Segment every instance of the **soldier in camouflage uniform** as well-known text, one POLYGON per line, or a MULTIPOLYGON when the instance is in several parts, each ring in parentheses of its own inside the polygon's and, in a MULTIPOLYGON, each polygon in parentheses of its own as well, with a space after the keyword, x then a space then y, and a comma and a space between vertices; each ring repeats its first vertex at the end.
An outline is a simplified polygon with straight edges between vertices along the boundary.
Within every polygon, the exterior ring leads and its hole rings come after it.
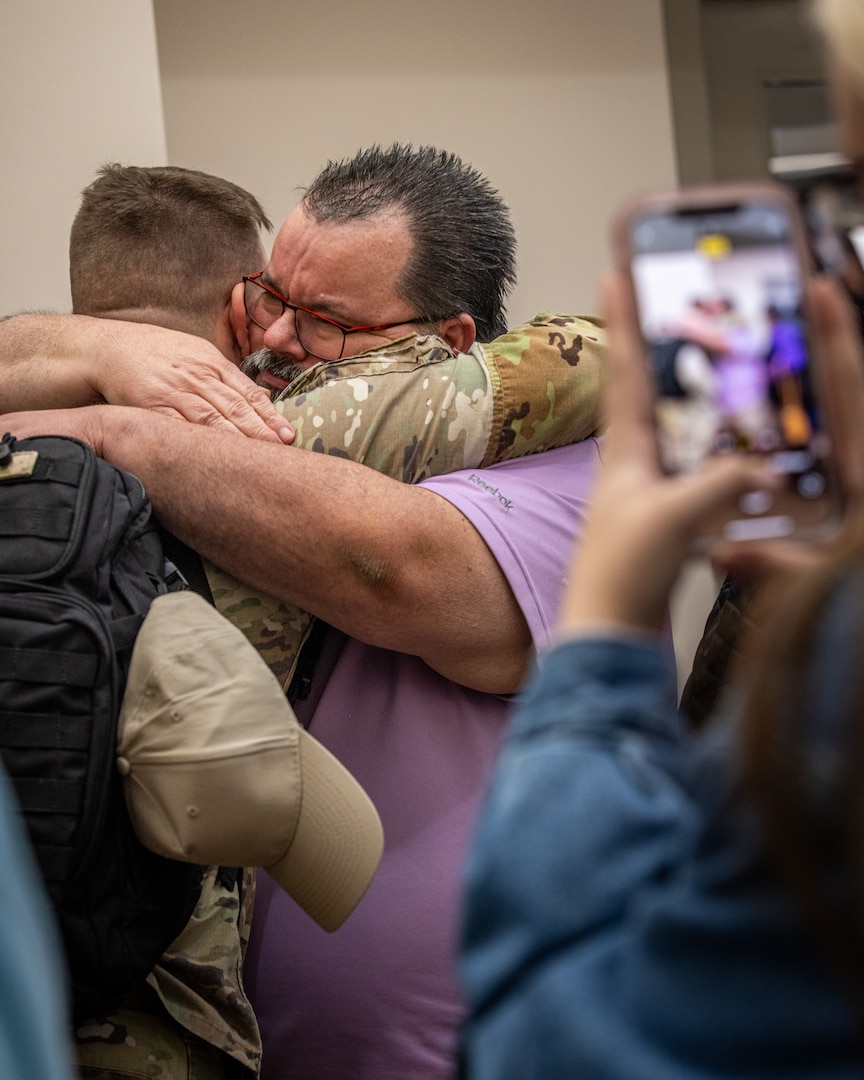
MULTIPOLYGON (((161 324, 209 338, 235 363, 241 359, 230 328, 227 299, 239 276, 255 270, 265 256, 259 230, 272 227, 256 198, 236 185, 208 174, 171 167, 145 168, 107 165, 85 192, 70 235, 70 277, 74 312, 161 324)), ((242 966, 254 885, 254 872, 245 870, 240 881, 211 866, 204 875, 200 897, 189 923, 142 985, 109 1014, 77 1020, 74 1031, 80 1075, 88 1080, 189 1080, 221 1080, 258 1075, 262 1046, 254 1014, 243 989, 242 966)))

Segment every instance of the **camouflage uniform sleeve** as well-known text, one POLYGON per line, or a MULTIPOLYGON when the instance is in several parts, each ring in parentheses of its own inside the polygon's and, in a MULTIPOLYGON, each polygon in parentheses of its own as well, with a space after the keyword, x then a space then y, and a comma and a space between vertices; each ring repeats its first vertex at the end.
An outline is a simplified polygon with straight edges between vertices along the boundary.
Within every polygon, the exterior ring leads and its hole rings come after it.
POLYGON ((283 690, 287 692, 301 648, 311 630, 313 617, 295 605, 288 604, 245 584, 207 560, 202 560, 216 609, 243 632, 278 680, 283 690))
POLYGON ((358 461, 409 484, 459 469, 479 467, 578 441, 599 430, 606 347, 605 328, 593 317, 543 313, 488 344, 475 344, 467 354, 456 354, 438 337, 409 337, 361 356, 312 366, 280 394, 276 406, 295 426, 297 446, 358 461))
POLYGON ((412 336, 360 356, 317 365, 303 372, 278 398, 275 406, 290 420, 296 431, 295 446, 360 462, 403 482, 414 483, 435 475, 479 465, 491 435, 493 388, 484 355, 476 351, 456 355, 441 338, 412 336))
POLYGON ((518 327, 488 344, 479 346, 485 357, 493 388, 493 417, 491 434, 481 466, 577 442, 600 431, 602 423, 602 396, 605 374, 607 343, 606 332, 601 322, 593 317, 540 313, 528 323, 518 327))

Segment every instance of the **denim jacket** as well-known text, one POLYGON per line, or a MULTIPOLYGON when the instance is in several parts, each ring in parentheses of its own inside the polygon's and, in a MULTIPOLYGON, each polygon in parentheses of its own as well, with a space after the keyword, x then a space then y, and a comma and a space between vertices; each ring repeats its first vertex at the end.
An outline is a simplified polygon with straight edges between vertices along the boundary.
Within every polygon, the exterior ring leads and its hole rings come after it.
POLYGON ((473 1080, 555 1080, 569 1076, 597 1080, 730 1080, 835 1080, 864 1076, 864 1057, 854 1040, 852 1015, 827 964, 806 931, 794 903, 765 865, 760 825, 740 790, 734 723, 720 720, 699 734, 686 730, 676 714, 674 669, 659 644, 613 637, 570 640, 549 653, 518 709, 481 817, 468 868, 461 971, 471 1013, 463 1038, 464 1072, 473 1080))

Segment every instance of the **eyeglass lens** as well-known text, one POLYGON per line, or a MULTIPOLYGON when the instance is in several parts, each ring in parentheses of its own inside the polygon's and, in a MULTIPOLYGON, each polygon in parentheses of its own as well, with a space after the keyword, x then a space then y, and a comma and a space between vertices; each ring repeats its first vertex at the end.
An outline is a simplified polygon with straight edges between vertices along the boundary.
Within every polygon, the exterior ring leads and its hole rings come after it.
MULTIPOLYGON (((304 350, 310 354, 324 360, 340 359, 344 349, 344 333, 340 328, 304 310, 292 308, 297 336, 304 350)), ((247 281, 245 293, 247 315, 262 329, 268 329, 284 312, 286 305, 277 297, 253 281, 247 281)))

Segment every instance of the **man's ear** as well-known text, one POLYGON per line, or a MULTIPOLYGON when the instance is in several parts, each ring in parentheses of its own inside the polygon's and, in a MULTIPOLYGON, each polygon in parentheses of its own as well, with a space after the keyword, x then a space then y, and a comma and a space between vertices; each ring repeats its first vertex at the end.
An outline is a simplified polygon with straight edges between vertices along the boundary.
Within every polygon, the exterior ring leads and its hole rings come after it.
POLYGON ((442 338, 450 344, 454 351, 463 353, 469 350, 475 341, 477 336, 475 322, 469 314, 463 312, 456 316, 443 320, 436 332, 442 338))
POLYGON ((213 342, 226 358, 239 367, 243 364, 244 357, 234 332, 232 312, 233 305, 230 294, 219 312, 215 322, 213 342))
POLYGON ((231 328, 234 338, 243 358, 247 357, 251 352, 244 298, 245 290, 245 284, 242 280, 233 287, 231 295, 229 316, 231 328))

